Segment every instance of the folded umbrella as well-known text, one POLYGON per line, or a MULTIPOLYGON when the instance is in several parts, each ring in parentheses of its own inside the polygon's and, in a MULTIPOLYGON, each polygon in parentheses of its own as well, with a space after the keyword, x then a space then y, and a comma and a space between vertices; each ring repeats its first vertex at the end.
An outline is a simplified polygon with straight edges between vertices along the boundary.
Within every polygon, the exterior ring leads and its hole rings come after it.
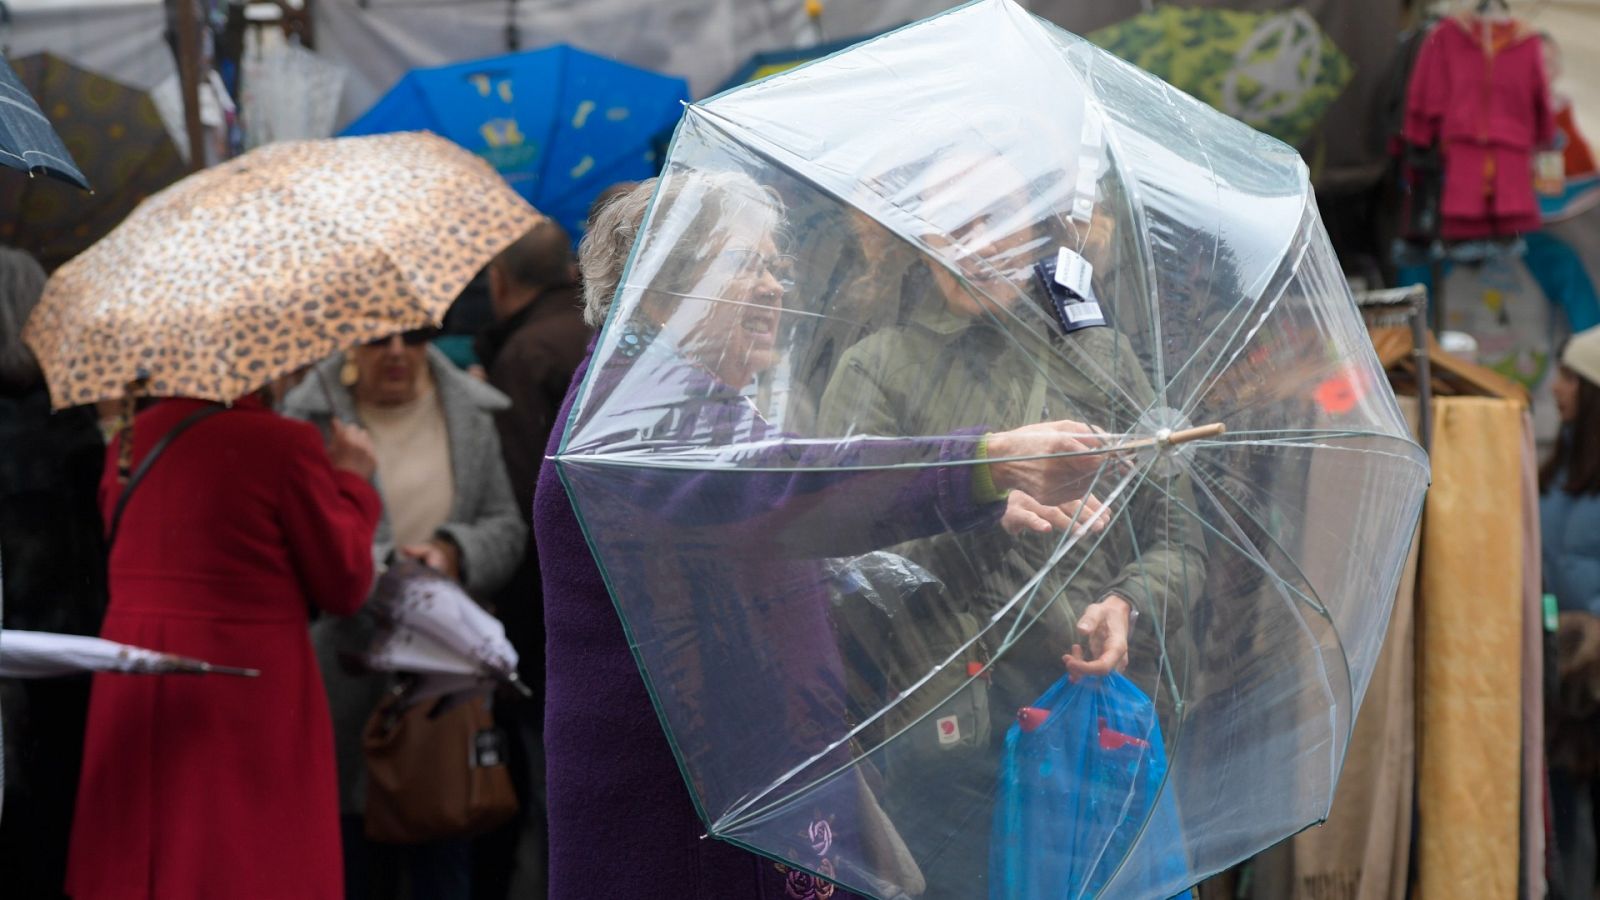
POLYGON ((483 160, 432 134, 407 133, 269 145, 190 176, 145 201, 115 230, 53 274, 25 329, 24 339, 40 361, 56 408, 122 397, 128 393, 232 401, 280 376, 358 343, 439 322, 461 289, 491 258, 541 219, 483 160))
POLYGON ((32 173, 42 172, 87 190, 90 186, 46 116, 24 86, 4 56, 0 54, 0 164, 32 173))
POLYGON ((529 696, 528 688, 519 681, 516 670, 518 656, 498 619, 478 605, 457 583, 417 562, 409 559, 393 565, 381 576, 368 607, 383 625, 362 659, 373 670, 415 674, 420 682, 408 692, 413 697, 437 695, 485 687, 498 680, 529 696))
POLYGON ((27 678, 55 677, 83 672, 112 672, 136 674, 221 674, 248 677, 259 677, 260 670, 212 664, 206 661, 115 642, 91 636, 15 630, 0 631, 0 677, 27 678))

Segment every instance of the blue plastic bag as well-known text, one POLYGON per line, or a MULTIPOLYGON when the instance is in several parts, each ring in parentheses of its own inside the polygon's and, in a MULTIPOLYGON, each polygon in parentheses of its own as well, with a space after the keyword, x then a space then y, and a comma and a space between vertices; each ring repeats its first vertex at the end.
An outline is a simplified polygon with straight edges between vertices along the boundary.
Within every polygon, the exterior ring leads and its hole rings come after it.
POLYGON ((1181 886, 1186 874, 1176 809, 1170 795, 1161 793, 1168 763, 1152 700, 1127 678, 1116 674, 1086 678, 1075 684, 1064 676, 1048 689, 1033 706, 1024 709, 1006 735, 990 860, 990 900, 1064 900, 1099 896, 1126 861, 1128 870, 1116 878, 1115 893, 1119 897, 1162 898, 1181 886), (1144 833, 1139 858, 1125 859, 1144 833))

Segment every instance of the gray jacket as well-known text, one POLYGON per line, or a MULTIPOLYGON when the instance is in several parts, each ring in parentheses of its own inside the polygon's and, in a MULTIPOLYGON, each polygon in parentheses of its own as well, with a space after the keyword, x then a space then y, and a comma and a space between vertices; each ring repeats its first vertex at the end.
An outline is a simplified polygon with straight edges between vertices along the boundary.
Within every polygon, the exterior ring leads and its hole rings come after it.
MULTIPOLYGON (((519 563, 527 542, 527 512, 517 508, 503 461, 492 414, 509 406, 509 400, 500 392, 461 371, 435 348, 429 347, 427 358, 445 417, 455 495, 449 516, 438 532, 459 546, 464 587, 477 598, 485 598, 507 582, 519 563)), ((323 617, 312 625, 312 639, 328 690, 335 735, 342 813, 357 814, 363 812, 365 775, 360 732, 386 686, 384 676, 353 673, 344 657, 367 647, 376 629, 370 615, 360 613, 347 619, 323 617)), ((332 413, 349 423, 357 420, 354 399, 337 377, 345 358, 338 354, 322 362, 286 399, 283 414, 315 423, 326 433, 332 413)), ((376 531, 373 552, 381 570, 395 547, 386 513, 376 531)))

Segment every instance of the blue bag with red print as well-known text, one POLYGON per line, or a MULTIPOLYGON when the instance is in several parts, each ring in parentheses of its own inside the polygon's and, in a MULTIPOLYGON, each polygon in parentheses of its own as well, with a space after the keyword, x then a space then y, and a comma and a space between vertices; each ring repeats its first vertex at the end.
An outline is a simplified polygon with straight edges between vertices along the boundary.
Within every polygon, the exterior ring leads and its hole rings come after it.
POLYGON ((990 900, 1069 900, 1105 896, 1158 900, 1185 891, 1187 873, 1176 806, 1164 788, 1167 760, 1159 724, 1150 698, 1126 677, 1116 674, 1084 678, 1075 683, 1064 675, 1031 706, 1023 709, 1006 736, 990 859, 990 900))

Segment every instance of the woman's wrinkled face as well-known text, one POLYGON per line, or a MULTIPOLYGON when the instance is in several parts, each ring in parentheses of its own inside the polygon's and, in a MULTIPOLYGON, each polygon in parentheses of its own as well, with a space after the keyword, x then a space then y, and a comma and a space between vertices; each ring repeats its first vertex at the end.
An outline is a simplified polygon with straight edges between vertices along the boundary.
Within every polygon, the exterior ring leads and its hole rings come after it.
POLYGON ((760 373, 778 361, 777 341, 784 296, 794 278, 793 259, 780 253, 772 236, 753 242, 730 241, 710 262, 694 293, 705 300, 680 305, 677 316, 691 316, 680 347, 730 387, 744 388, 760 373))
POLYGON ((420 339, 414 339, 409 331, 406 335, 396 335, 356 347, 348 352, 358 369, 358 379, 353 391, 357 400, 379 406, 390 406, 411 402, 419 396, 422 382, 421 374, 426 363, 426 339, 420 332, 416 333, 420 339))
POLYGON ((1556 377, 1552 384, 1552 390, 1557 406, 1561 423, 1571 423, 1576 420, 1578 410, 1579 376, 1569 368, 1562 366, 1558 368, 1556 377))

